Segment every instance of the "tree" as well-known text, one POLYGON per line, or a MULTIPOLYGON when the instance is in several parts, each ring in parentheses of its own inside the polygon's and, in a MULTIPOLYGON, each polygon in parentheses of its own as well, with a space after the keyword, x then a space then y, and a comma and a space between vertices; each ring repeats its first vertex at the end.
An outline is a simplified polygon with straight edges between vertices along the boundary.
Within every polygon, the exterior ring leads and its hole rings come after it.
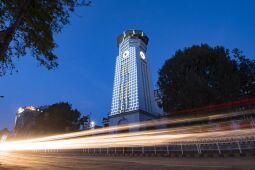
POLYGON ((51 105, 42 112, 38 117, 35 124, 34 133, 45 134, 62 133, 75 131, 79 130, 80 126, 80 117, 81 115, 79 111, 75 109, 72 109, 72 105, 66 102, 61 102, 51 105))
POLYGON ((246 58, 238 49, 234 49, 232 53, 235 56, 231 58, 229 50, 221 46, 211 47, 206 44, 196 45, 189 48, 184 48, 184 50, 178 50, 170 59, 166 60, 162 68, 160 69, 159 74, 158 84, 161 94, 161 105, 166 112, 176 111, 176 110, 192 108, 239 99, 255 93, 254 86, 255 74, 254 75, 255 66, 255 62, 246 58))
POLYGON ((232 52, 234 57, 234 61, 237 65, 238 71, 239 71, 240 85, 240 95, 241 97, 254 96, 255 94, 255 60, 252 60, 245 57, 239 49, 236 48, 232 50, 232 52))
POLYGON ((27 49, 30 49, 33 57, 38 60, 40 64, 45 66, 49 69, 57 68, 57 57, 54 53, 54 49, 55 49, 57 45, 54 40, 53 35, 55 33, 59 33, 65 25, 69 23, 70 14, 74 11, 76 7, 81 6, 86 6, 90 5, 90 0, 51 0, 47 1, 43 0, 1 0, 0 3, 0 76, 4 75, 7 70, 12 70, 14 67, 13 60, 14 56, 17 57, 25 56, 27 53, 27 49))
POLYGON ((90 120, 90 114, 88 115, 83 115, 79 120, 80 125, 81 125, 83 130, 84 130, 87 129, 85 130, 89 129, 89 125, 91 121, 90 120))

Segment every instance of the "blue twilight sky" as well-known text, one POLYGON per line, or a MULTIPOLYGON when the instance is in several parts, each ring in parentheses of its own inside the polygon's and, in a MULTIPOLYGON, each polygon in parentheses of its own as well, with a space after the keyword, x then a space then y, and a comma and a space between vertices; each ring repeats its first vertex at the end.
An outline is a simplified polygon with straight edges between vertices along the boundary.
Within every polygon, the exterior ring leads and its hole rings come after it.
POLYGON ((250 58, 255 58, 255 1, 238 0, 192 0, 183 1, 176 0, 92 0, 92 6, 88 8, 79 8, 71 18, 71 24, 65 27, 61 34, 56 35, 55 38, 59 46, 56 50, 56 53, 59 57, 59 67, 55 70, 51 71, 47 71, 44 67, 40 67, 36 61, 30 55, 16 61, 19 72, 12 75, 7 75, 0 78, 0 95, 4 95, 5 99, 0 99, 0 129, 4 127, 13 128, 15 113, 19 106, 30 105, 38 106, 51 104, 55 102, 63 101, 67 101, 84 114, 92 112, 92 117, 97 123, 101 123, 101 119, 110 110, 115 62, 118 51, 116 44, 116 37, 125 30, 130 29, 143 29, 150 39, 148 47, 148 53, 154 87, 156 87, 157 73, 159 69, 167 58, 173 55, 176 50, 185 47, 195 44, 206 43, 210 45, 222 45, 228 48, 238 47, 250 58))

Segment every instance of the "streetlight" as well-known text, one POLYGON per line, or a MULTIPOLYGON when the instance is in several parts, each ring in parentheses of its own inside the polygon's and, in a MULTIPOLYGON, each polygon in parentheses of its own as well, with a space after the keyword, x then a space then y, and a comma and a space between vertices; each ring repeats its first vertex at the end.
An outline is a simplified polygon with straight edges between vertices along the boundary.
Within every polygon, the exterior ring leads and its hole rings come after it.
POLYGON ((93 129, 95 128, 95 123, 96 122, 92 121, 90 123, 90 128, 93 129))

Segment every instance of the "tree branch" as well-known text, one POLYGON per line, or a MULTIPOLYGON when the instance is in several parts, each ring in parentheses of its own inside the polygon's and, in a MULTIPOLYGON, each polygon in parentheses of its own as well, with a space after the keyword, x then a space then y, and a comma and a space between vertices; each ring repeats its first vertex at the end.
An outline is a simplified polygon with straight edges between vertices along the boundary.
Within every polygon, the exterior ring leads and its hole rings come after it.
POLYGON ((14 36, 16 31, 21 23, 25 14, 26 13, 30 3, 31 3, 31 0, 23 0, 23 2, 22 2, 19 10, 16 11, 18 11, 15 15, 14 17, 16 18, 12 24, 7 29, 0 31, 0 61, 4 62, 6 57, 6 53, 11 42, 14 36))

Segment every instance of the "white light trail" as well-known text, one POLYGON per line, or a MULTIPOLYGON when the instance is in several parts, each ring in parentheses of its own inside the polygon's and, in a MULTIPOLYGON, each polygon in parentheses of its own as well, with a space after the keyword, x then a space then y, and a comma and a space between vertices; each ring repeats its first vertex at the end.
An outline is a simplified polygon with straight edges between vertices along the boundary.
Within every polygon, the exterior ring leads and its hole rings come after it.
POLYGON ((243 136, 255 135, 255 129, 248 129, 229 131, 209 132, 197 133, 177 134, 173 134, 167 129, 158 129, 160 130, 149 131, 145 131, 128 133, 114 134, 109 134, 90 136, 74 138, 53 140, 47 141, 49 140, 41 140, 37 139, 37 141, 20 141, 12 142, 0 143, 0 151, 16 151, 35 150, 58 149, 73 149, 96 148, 126 147, 144 146, 157 145, 161 145, 173 142, 179 142, 196 141, 198 140, 214 138, 214 139, 231 137, 231 138, 243 136))
MULTIPOLYGON (((158 127, 163 126, 170 123, 178 123, 197 120, 202 120, 203 116, 199 118, 185 119, 166 120, 168 119, 150 121, 148 122, 142 122, 138 124, 125 125, 91 130, 71 133, 52 136, 27 140, 16 141, 0 143, 0 151, 18 151, 35 150, 58 149, 75 149, 98 148, 125 147, 146 146, 157 145, 161 145, 169 143, 180 142, 184 142, 197 141, 207 139, 239 138, 245 136, 255 136, 255 129, 226 130, 221 131, 217 131, 208 124, 204 125, 189 126, 185 127, 167 128, 152 130, 141 131, 120 133, 113 133, 116 132, 120 132, 125 131, 131 129, 145 129, 149 127, 158 127)), ((220 126, 224 129, 226 125, 226 122, 222 122, 220 126)), ((229 113, 218 115, 219 116, 224 117, 229 115, 229 113)), ((236 115, 240 114, 245 112, 235 112, 236 115)))

